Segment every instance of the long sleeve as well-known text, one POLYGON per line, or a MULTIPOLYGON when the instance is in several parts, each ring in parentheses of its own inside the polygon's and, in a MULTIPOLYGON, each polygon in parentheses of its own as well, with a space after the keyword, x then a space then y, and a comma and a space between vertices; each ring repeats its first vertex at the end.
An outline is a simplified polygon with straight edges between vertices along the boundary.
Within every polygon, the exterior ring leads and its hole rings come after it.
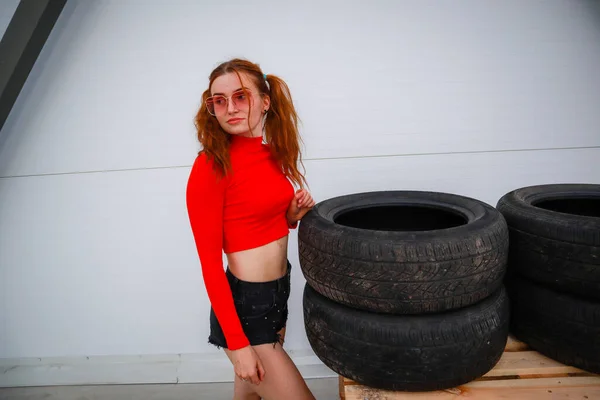
POLYGON ((222 255, 223 245, 223 214, 226 178, 219 180, 213 169, 213 163, 208 161, 204 153, 196 158, 188 180, 186 195, 188 214, 199 257, 205 286, 213 309, 225 336, 228 348, 233 351, 250 345, 249 340, 245 335, 234 305, 233 298, 223 267, 222 255))

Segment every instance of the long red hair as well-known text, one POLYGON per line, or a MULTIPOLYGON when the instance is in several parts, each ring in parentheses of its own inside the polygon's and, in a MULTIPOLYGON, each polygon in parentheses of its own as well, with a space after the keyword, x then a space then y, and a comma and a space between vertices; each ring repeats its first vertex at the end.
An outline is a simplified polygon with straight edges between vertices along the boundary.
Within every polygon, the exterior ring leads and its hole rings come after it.
POLYGON ((214 81, 218 77, 228 73, 236 73, 240 79, 240 72, 247 74, 255 83, 260 93, 270 97, 270 107, 266 117, 265 126, 265 139, 270 146, 272 155, 286 176, 299 187, 303 187, 306 182, 304 175, 298 170, 297 163, 302 163, 300 145, 301 140, 298 128, 298 118, 288 86, 282 79, 274 75, 267 75, 266 80, 259 66, 249 61, 241 59, 233 59, 221 64, 212 71, 209 77, 209 86, 202 96, 202 103, 195 117, 195 124, 197 131, 197 137, 203 148, 200 153, 204 152, 212 160, 220 175, 227 175, 231 167, 228 150, 231 136, 223 130, 215 117, 209 114, 206 105, 206 100, 210 95, 210 90, 214 81))

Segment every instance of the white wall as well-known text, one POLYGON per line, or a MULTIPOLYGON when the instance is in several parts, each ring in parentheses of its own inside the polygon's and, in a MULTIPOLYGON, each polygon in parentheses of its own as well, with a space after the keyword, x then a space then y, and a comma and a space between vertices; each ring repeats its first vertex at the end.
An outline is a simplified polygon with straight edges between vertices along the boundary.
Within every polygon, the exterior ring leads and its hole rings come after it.
MULTIPOLYGON (((289 84, 303 122, 307 176, 317 202, 336 195, 372 190, 415 189, 451 192, 471 196, 495 205, 500 196, 514 188, 543 182, 600 182, 600 7, 593 1, 443 1, 305 2, 257 1, 68 1, 0 135, 0 369, 0 386, 37 384, 213 381, 231 379, 232 373, 222 353, 207 344, 209 306, 185 209, 185 184, 197 147, 192 121, 210 71, 221 61, 238 55, 259 62, 266 73, 281 75, 289 84)), ((296 231, 292 232, 289 256, 294 268, 287 346, 306 377, 333 374, 313 356, 304 333, 301 304, 304 280, 299 269, 296 231)))

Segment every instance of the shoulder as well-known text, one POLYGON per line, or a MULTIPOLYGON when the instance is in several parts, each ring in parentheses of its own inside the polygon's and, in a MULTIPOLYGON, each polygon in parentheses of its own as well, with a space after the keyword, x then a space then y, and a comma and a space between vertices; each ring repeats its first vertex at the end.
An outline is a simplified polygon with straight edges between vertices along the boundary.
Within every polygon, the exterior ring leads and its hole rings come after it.
POLYGON ((196 157, 192 166, 192 171, 209 169, 210 170, 214 169, 214 160, 210 157, 209 157, 207 153, 203 151, 201 151, 196 157))
POLYGON ((196 157, 192 166, 188 182, 188 185, 215 186, 219 186, 226 180, 221 177, 216 166, 214 159, 204 152, 200 152, 196 157))
POLYGON ((192 166, 192 173, 211 173, 216 175, 218 170, 214 157, 210 155, 204 151, 201 151, 196 157, 192 166))

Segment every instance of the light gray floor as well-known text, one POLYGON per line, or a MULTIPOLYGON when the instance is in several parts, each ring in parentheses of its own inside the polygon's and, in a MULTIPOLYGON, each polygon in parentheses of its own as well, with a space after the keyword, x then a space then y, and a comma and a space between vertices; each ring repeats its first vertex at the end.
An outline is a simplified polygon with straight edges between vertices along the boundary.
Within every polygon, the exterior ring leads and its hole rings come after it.
MULTIPOLYGON (((110 385, 76 386, 32 387, 20 388, 0 388, 0 400, 7 400, 147 400, 231 400, 233 395, 233 383, 208 383, 206 384, 168 384, 146 385, 110 385)), ((317 400, 339 400, 338 378, 328 378, 326 379, 308 379, 307 383, 317 400)))

